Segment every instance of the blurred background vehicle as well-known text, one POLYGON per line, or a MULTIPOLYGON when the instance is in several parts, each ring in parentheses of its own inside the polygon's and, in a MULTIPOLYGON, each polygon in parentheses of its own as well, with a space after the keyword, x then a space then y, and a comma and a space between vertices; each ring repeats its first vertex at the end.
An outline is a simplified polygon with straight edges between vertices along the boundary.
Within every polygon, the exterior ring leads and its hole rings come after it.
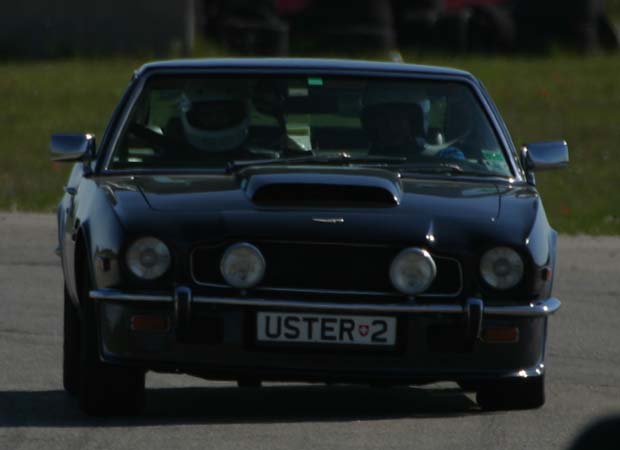
POLYGON ((40 0, 28 0, 17 2, 3 1, 0 16, 0 59, 20 58, 62 57, 84 55, 135 54, 147 52, 163 54, 173 51, 187 54, 194 44, 195 0, 134 0, 130 1, 116 0, 99 1, 95 0, 58 0, 54 1, 40 0))
POLYGON ((356 2, 317 0, 203 0, 199 14, 203 32, 235 51, 263 54, 287 54, 292 42, 303 48, 305 43, 311 43, 318 48, 348 49, 357 47, 390 50, 403 46, 426 48, 454 52, 501 52, 518 51, 537 52, 546 51, 555 44, 588 51, 600 48, 611 50, 619 48, 618 33, 606 13, 603 0, 446 0, 360 0, 356 2))
MULTIPOLYGON (((159 57, 171 51, 189 55, 197 39, 208 38, 236 53, 258 55, 286 55, 291 52, 325 50, 336 52, 357 49, 391 51, 401 48, 428 49, 454 53, 471 52, 544 52, 557 46, 589 51, 598 49, 617 50, 620 46, 617 27, 607 13, 605 0, 361 0, 354 1, 310 0, 138 0, 130 2, 112 0, 105 2, 66 0, 56 2, 31 0, 4 4, 0 20, 0 57, 57 57, 94 53, 105 54, 152 52, 159 57)), ((620 0, 607 0, 613 9, 620 6, 620 0)))

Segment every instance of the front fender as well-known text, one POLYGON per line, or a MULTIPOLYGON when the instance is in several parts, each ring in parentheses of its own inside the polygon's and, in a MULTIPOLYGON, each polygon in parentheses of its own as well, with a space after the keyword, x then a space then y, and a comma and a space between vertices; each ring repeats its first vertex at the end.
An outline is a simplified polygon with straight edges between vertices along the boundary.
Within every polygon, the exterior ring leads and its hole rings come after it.
POLYGON ((76 216, 76 223, 80 225, 77 234, 77 239, 81 239, 87 257, 86 261, 78 260, 78 248, 76 247, 74 274, 79 264, 87 264, 92 288, 109 288, 118 286, 120 282, 120 270, 119 265, 121 250, 123 245, 125 232, 121 223, 115 212, 109 197, 93 180, 84 179, 75 200, 76 216))
MULTIPOLYGON (((65 279, 65 284, 71 299, 76 306, 79 302, 78 298, 77 281, 75 275, 75 257, 77 232, 79 228, 79 221, 75 216, 75 197, 65 192, 58 206, 57 212, 58 224, 58 236, 59 246, 61 250, 61 262, 65 279)), ((83 168, 82 163, 77 163, 73 167, 66 186, 68 187, 77 188, 82 180, 83 168)))
POLYGON ((537 298, 548 298, 551 294, 554 275, 556 252, 557 233, 551 227, 547 219, 542 202, 539 198, 536 204, 536 214, 526 241, 528 249, 532 257, 534 264, 534 292, 537 298), (543 276, 543 270, 550 270, 551 276, 547 277, 543 276))

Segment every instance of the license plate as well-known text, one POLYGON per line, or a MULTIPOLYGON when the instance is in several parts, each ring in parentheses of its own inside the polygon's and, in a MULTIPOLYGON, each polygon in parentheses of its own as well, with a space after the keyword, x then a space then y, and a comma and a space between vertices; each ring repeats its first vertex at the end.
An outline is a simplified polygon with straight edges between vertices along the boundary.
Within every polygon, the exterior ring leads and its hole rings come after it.
POLYGON ((257 340, 263 342, 336 344, 353 345, 394 346, 396 339, 396 318, 381 316, 360 316, 296 313, 270 312, 258 312, 257 317, 257 340))

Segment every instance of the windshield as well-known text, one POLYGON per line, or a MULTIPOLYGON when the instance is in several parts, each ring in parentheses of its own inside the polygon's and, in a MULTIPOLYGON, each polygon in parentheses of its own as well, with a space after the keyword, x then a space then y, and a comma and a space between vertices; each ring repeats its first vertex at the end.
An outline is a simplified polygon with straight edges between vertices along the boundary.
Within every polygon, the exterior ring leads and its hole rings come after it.
POLYGON ((176 76, 167 75, 149 78, 109 161, 108 169, 224 169, 231 164, 255 161, 292 162, 297 158, 304 162, 341 163, 371 165, 432 171, 437 168, 458 166, 458 173, 510 175, 510 170, 501 147, 485 113, 467 84, 453 82, 330 76, 283 77, 247 76, 176 76))

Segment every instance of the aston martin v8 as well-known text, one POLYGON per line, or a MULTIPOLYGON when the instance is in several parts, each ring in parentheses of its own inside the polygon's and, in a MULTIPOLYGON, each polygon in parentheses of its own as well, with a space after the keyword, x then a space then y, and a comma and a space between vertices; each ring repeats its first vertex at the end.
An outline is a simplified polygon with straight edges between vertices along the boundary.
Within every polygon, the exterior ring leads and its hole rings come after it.
POLYGON ((181 373, 258 387, 264 381, 289 381, 405 385, 450 381, 476 393, 479 406, 490 409, 535 408, 544 404, 545 349, 548 317, 561 306, 552 295, 557 233, 550 227, 535 182, 534 171, 562 167, 569 161, 566 142, 552 141, 516 147, 495 105, 480 81, 465 71, 405 64, 313 59, 213 59, 149 63, 135 72, 98 146, 92 134, 55 134, 51 140, 52 160, 74 162, 58 211, 58 239, 64 277, 64 387, 90 415, 138 412, 144 403, 146 371, 181 373))

